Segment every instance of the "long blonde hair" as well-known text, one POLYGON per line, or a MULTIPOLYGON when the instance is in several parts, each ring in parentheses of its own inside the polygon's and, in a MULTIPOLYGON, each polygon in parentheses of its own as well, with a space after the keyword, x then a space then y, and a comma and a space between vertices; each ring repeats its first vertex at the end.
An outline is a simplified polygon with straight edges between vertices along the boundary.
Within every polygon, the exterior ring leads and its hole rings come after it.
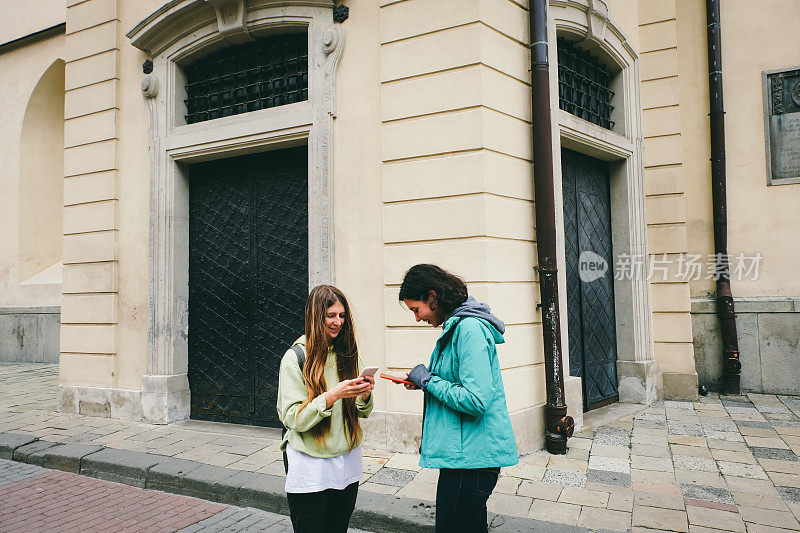
MULTIPOLYGON (((303 370, 303 375, 309 397, 301 404, 298 413, 314 399, 328 390, 324 373, 330 346, 336 355, 337 371, 340 381, 358 377, 358 352, 353 324, 349 305, 343 293, 338 289, 329 285, 319 285, 311 290, 306 302, 305 311, 306 360, 303 370), (338 335, 332 342, 325 328, 326 310, 337 302, 341 303, 345 311, 344 323, 338 335)), ((345 398, 341 400, 346 434, 349 441, 351 450, 360 444, 362 433, 356 405, 356 398, 345 398)), ((330 417, 325 417, 311 430, 314 434, 317 445, 322 448, 331 426, 330 417)))

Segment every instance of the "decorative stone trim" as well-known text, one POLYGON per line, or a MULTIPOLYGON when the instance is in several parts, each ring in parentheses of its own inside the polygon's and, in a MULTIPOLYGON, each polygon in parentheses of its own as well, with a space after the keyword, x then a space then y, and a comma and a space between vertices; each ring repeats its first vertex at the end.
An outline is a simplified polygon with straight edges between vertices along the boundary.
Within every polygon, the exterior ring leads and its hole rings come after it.
POLYGON ((333 0, 171 0, 152 13, 127 34, 133 45, 151 55, 154 69, 142 79, 142 92, 147 105, 150 160, 150 226, 148 348, 147 372, 143 378, 141 405, 143 419, 157 424, 189 417, 188 352, 188 184, 179 164, 228 157, 303 144, 308 144, 309 236, 309 286, 334 282, 332 122, 336 117, 335 85, 336 71, 345 41, 344 29, 332 21, 333 0), (264 36, 288 28, 308 31, 309 100, 194 124, 185 124, 183 67, 203 51, 264 36))
MULTIPOLYGON (((639 59, 621 31, 614 25, 607 6, 602 0, 551 0, 553 22, 550 38, 554 43, 556 35, 585 41, 590 48, 603 55, 619 69, 612 87, 616 94, 612 119, 617 124, 612 132, 562 111, 557 111, 558 137, 554 143, 601 159, 620 161, 611 171, 612 223, 614 234, 614 257, 624 254, 646 257, 647 245, 643 153, 643 137, 640 104, 639 59)), ((615 306, 617 325, 618 376, 621 401, 648 403, 660 398, 661 382, 657 363, 653 358, 653 343, 649 283, 642 273, 632 279, 615 280, 615 306)), ((551 109, 558 109, 558 69, 551 69, 551 109)), ((562 318, 562 343, 564 354, 568 354, 567 320, 565 314, 562 318)), ((565 287, 565 259, 562 248, 559 254, 560 286, 565 287)), ((559 239, 564 242, 562 211, 557 207, 559 239)), ((560 176, 560 153, 556 153, 554 164, 556 174, 560 176)), ((551 47, 551 64, 557 64, 557 47, 551 47)), ((561 187, 556 185, 557 206, 561 206, 561 187)), ((566 293, 560 295, 560 307, 566 310, 566 293)))

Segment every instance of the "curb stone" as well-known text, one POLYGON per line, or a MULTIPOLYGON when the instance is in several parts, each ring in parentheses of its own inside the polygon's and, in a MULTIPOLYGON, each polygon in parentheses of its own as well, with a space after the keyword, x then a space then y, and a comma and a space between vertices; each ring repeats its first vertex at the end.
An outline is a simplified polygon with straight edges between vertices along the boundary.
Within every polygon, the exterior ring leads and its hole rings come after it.
POLYGON ((16 449, 20 447, 31 443, 38 440, 37 438, 26 434, 4 433, 0 433, 0 459, 13 460, 13 454, 16 449))
POLYGON ((40 458, 34 457, 30 457, 37 452, 56 446, 58 443, 38 440, 16 448, 13 452, 13 461, 23 462, 36 465, 37 466, 42 466, 40 458))
POLYGON ((59 470, 79 474, 81 467, 81 461, 83 457, 101 450, 103 447, 98 445, 76 444, 59 444, 31 454, 28 458, 28 462, 47 468, 59 470))
POLYGON ((105 480, 129 485, 144 488, 146 479, 147 471, 154 466, 168 459, 167 457, 132 451, 105 448, 81 458, 80 474, 105 480))
MULTIPOLYGON (((137 487, 196 497, 241 507, 251 507, 287 516, 289 511, 282 477, 219 467, 192 461, 145 453, 113 449, 91 444, 61 444, 39 440, 27 435, 0 432, 0 458, 7 457, 16 461, 70 472, 137 487)), ((433 533, 435 524, 435 508, 432 502, 370 492, 362 489, 359 494, 350 527, 379 533, 433 533)), ((587 532, 584 528, 489 513, 490 531, 500 533, 518 533, 534 531, 551 532, 587 532)))

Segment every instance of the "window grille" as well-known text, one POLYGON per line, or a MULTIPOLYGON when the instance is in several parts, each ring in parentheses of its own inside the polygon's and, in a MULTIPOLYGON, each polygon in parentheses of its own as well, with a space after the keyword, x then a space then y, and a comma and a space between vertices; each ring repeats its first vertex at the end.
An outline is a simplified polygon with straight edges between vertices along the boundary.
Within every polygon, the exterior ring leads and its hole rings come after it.
POLYGON ((576 46, 573 42, 559 38, 557 41, 558 53, 559 99, 559 107, 570 113, 607 129, 612 129, 615 123, 609 119, 614 107, 609 103, 614 93, 608 88, 611 77, 605 67, 599 63, 597 58, 576 46))
POLYGON ((185 120, 189 124, 307 100, 308 96, 308 57, 307 34, 278 35, 237 46, 223 49, 200 60, 186 68, 187 115, 185 120))

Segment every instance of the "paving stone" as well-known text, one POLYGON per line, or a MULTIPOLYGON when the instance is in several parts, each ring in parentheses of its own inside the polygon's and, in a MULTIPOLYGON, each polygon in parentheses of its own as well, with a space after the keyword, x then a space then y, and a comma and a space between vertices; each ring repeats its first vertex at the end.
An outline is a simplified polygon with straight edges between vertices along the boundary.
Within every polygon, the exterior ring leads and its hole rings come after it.
POLYGON ((741 420, 738 420, 734 423, 739 427, 768 429, 773 428, 769 422, 741 420))
POLYGON ((605 457, 599 456, 592 454, 589 459, 588 466, 589 470, 600 470, 617 472, 629 474, 630 472, 630 464, 627 458, 605 457))
POLYGON ((605 508, 609 499, 609 493, 600 491, 589 490, 581 487, 565 487, 557 501, 579 505, 605 508))
POLYGON ((623 446, 600 444, 595 442, 592 447, 591 451, 591 455, 596 455, 604 457, 610 457, 626 459, 629 457, 630 449, 627 444, 623 446))
POLYGON ((784 449, 789 449, 788 445, 783 440, 778 437, 762 437, 745 435, 744 438, 749 447, 766 447, 784 449))
POLYGON ((721 529, 725 531, 740 532, 745 532, 746 530, 744 522, 739 514, 726 511, 695 506, 687 506, 687 512, 690 524, 721 529))
POLYGON ((549 522, 555 522, 570 525, 576 525, 578 520, 581 509, 581 506, 559 502, 555 502, 539 499, 534 499, 528 514, 528 517, 549 522))
POLYGON ((776 486, 789 487, 800 488, 800 475, 789 474, 783 473, 773 472, 769 472, 768 475, 769 477, 776 486))
POLYGON ((664 472, 645 470, 631 469, 631 481, 634 483, 642 483, 666 485, 676 485, 676 479, 673 472, 664 472))
POLYGON ((726 486, 726 481, 719 473, 715 472, 694 471, 683 469, 675 469, 675 477, 678 483, 683 483, 725 488, 726 486))
POLYGON ((670 401, 668 400, 664 402, 664 409, 675 409, 685 411, 694 411, 694 406, 692 402, 674 401, 670 401))
POLYGON ((744 436, 755 436, 767 438, 779 438, 778 433, 772 428, 754 428, 740 427, 739 432, 744 436))
POLYGON ((631 487, 631 478, 630 474, 619 472, 600 470, 589 470, 586 477, 586 483, 595 483, 623 487, 631 487))
POLYGON ((564 487, 558 484, 538 482, 526 480, 523 479, 517 490, 517 494, 523 496, 528 496, 537 499, 543 499, 553 501, 557 501, 564 487))
POLYGON ((735 491, 737 492, 730 492, 736 505, 743 506, 756 507, 764 509, 771 509, 783 511, 788 511, 789 507, 780 496, 769 496, 758 494, 746 493, 735 491))
POLYGON ((700 417, 700 423, 702 428, 706 431, 713 430, 711 431, 733 432, 737 432, 738 430, 736 423, 732 419, 726 418, 718 418, 700 417))
POLYGON ((439 469, 432 469, 424 468, 415 476, 414 481, 418 481, 432 483, 437 483, 439 476, 439 469))
POLYGON ((573 437, 568 440, 568 446, 570 449, 575 448, 575 449, 590 450, 592 443, 592 439, 583 438, 579 438, 573 437))
POLYGON ((706 472, 717 472, 718 469, 715 461, 706 457, 683 455, 673 455, 673 462, 676 469, 681 468, 691 470, 706 472))
POLYGON ((628 446, 630 439, 629 435, 627 433, 596 433, 593 443, 613 446, 628 446))
MULTIPOLYGON (((499 493, 515 495, 516 494, 522 479, 520 478, 508 476, 500 476, 494 489, 493 493, 499 493)), ((416 482, 417 478, 413 481, 416 482)))
POLYGON ((411 481, 415 476, 415 471, 384 467, 372 476, 369 480, 369 482, 378 484, 402 487, 411 481))
POLYGON ((680 493, 676 494, 664 494, 639 491, 634 491, 634 501, 635 505, 655 507, 678 510, 685 510, 684 498, 680 493))
MULTIPOLYGON (((522 496, 503 494, 497 493, 493 493, 489 498, 487 502, 487 508, 489 512, 505 515, 526 517, 533 501, 533 498, 522 496)), ((434 502, 435 500, 435 492, 434 494, 434 502)))
POLYGON ((584 461, 588 461, 589 457, 589 450, 585 449, 569 448, 567 452, 566 457, 573 459, 584 461))
POLYGON ((773 459, 759 459, 758 462, 765 471, 770 472, 781 472, 785 474, 791 474, 800 475, 800 462, 796 461, 780 461, 773 459))
POLYGON ((726 478, 727 486, 728 490, 741 492, 754 493, 764 495, 778 495, 778 492, 771 480, 761 480, 736 477, 731 476, 726 478))
POLYGON ((659 423, 666 423, 666 417, 664 414, 656 413, 648 413, 637 413, 634 418, 634 420, 647 421, 659 423))
POLYGON ((663 471, 668 472, 673 470, 673 463, 669 458, 663 457, 653 457, 637 455, 631 455, 630 468, 645 470, 663 471))
POLYGON ((745 522, 768 525, 781 528, 796 530, 800 529, 800 525, 795 518, 790 512, 766 509, 754 507, 740 506, 739 513, 745 522))
POLYGON ((669 448, 666 444, 666 438, 665 440, 665 444, 661 446, 633 443, 630 451, 631 455, 645 456, 663 458, 670 458, 670 452, 669 448))
MULTIPOLYGON (((436 498, 437 486, 436 484, 416 481, 411 481, 403 487, 396 493, 398 496, 435 502, 436 498)), ((500 513, 504 515, 509 513, 500 513)), ((496 513, 500 511, 492 511, 496 513)), ((499 496, 502 494, 496 494, 499 496)))
POLYGON ((726 476, 732 476, 749 478, 754 479, 768 479, 766 474, 762 468, 758 465, 739 463, 724 461, 718 461, 717 463, 722 474, 726 476))
POLYGON ((46 470, 38 466, 26 464, 4 459, 0 459, 0 486, 6 485, 46 473, 46 470))
POLYGON ((628 531, 631 526, 631 513, 623 511, 588 507, 584 507, 581 511, 577 525, 581 527, 591 528, 595 530, 624 531, 628 531))
POLYGON ((734 501, 730 492, 725 487, 718 487, 699 485, 685 483, 680 486, 683 497, 698 500, 702 500, 727 504, 733 504, 734 501))
POLYGON ((701 426, 698 422, 672 421, 668 420, 667 423, 668 432, 670 435, 703 437, 704 433, 701 426))
POLYGON ((726 461, 750 464, 757 464, 757 462, 749 450, 741 451, 736 451, 716 449, 711 449, 711 453, 714 459, 718 461, 726 461))
POLYGON ((501 468, 501 474, 505 476, 510 476, 523 479, 536 480, 541 480, 546 469, 544 466, 536 466, 525 463, 519 463, 516 465, 501 468))
POLYGON ((553 469, 547 469, 542 480, 544 483, 552 483, 567 486, 573 486, 584 487, 587 479, 587 475, 579 472, 566 472, 553 469))
POLYGON ((397 493, 400 489, 400 487, 387 485, 377 484, 378 483, 365 482, 359 486, 359 491, 364 490, 377 493, 384 494, 393 494, 397 493))
POLYGON ((417 472, 421 470, 419 463, 420 459, 419 455, 395 453, 385 464, 385 467, 397 469, 408 470, 417 472))
POLYGON ((800 488, 794 487, 777 487, 778 491, 785 501, 792 503, 800 504, 800 488))
POLYGON ((626 494, 610 494, 609 500, 607 504, 607 509, 628 512, 632 512, 633 504, 633 494, 629 492, 626 494))
POLYGON ((790 450, 779 448, 753 446, 749 448, 755 458, 759 458, 772 459, 777 460, 798 462, 798 456, 790 450))
POLYGON ((565 456, 551 456, 548 463, 547 468, 559 471, 568 472, 576 472, 585 474, 588 468, 587 462, 564 457, 565 456))
POLYGON ((734 451, 743 451, 747 452, 749 449, 742 439, 741 441, 731 441, 720 439, 707 438, 707 444, 710 449, 714 449, 734 451))
POLYGON ((686 513, 682 511, 641 505, 634 504, 632 519, 632 526, 644 527, 688 533, 688 522, 686 513))

